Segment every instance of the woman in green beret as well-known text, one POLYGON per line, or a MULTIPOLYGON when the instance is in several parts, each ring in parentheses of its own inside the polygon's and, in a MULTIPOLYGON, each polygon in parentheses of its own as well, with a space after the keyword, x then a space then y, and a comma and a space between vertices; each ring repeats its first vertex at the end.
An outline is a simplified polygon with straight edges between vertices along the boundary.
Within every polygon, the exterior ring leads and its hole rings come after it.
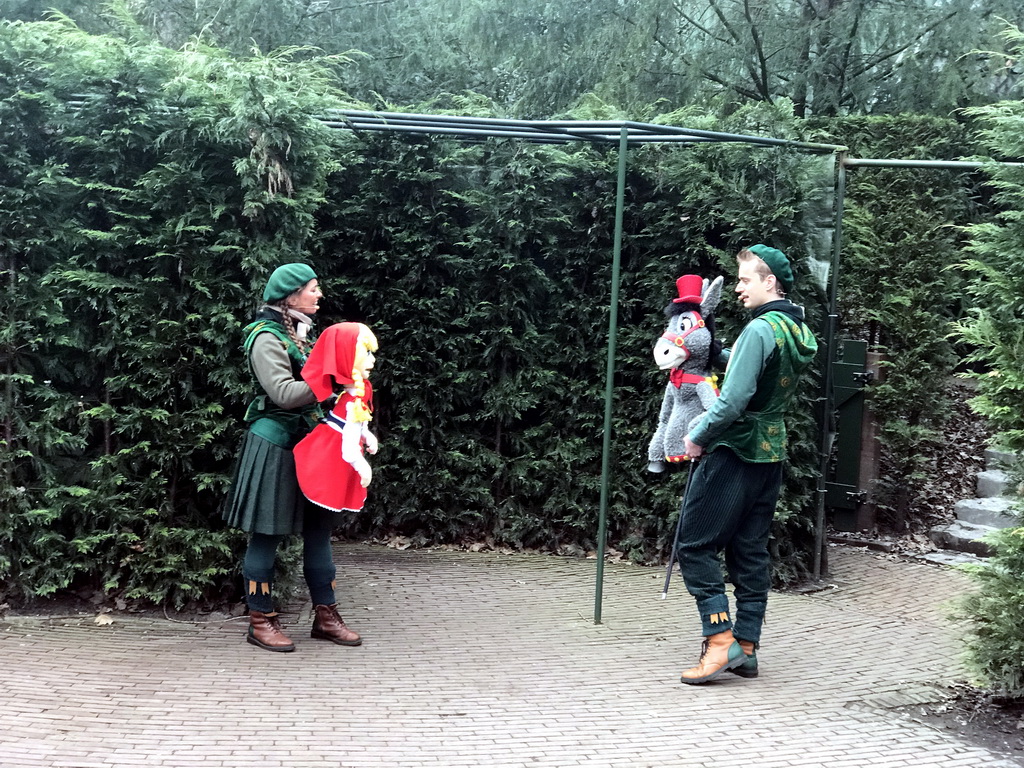
POLYGON ((248 365, 260 388, 244 417, 248 426, 224 515, 226 523, 251 534, 242 569, 250 622, 246 641, 268 651, 289 652, 296 648, 282 630, 278 614, 274 611, 272 590, 277 550, 287 536, 300 533, 303 538, 303 571, 316 613, 310 636, 349 646, 361 645, 360 635, 347 627, 336 611, 335 574, 330 540, 333 513, 308 503, 298 487, 292 447, 314 427, 320 415, 317 399, 300 374, 310 346, 307 337, 322 294, 314 270, 306 264, 294 263, 278 267, 272 274, 263 293, 263 303, 250 324, 243 329, 248 365))

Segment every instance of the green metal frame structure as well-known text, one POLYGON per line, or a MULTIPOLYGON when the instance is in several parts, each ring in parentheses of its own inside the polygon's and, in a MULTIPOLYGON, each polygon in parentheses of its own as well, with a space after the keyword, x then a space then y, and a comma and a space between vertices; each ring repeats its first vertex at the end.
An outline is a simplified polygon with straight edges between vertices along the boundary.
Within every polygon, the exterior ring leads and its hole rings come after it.
MULTIPOLYGON (((319 118, 329 127, 348 130, 440 135, 463 140, 482 141, 492 137, 548 144, 579 142, 617 146, 618 160, 607 354, 601 486, 598 520, 594 623, 601 624, 602 616, 604 562, 607 530, 612 420, 622 234, 627 152, 630 147, 651 143, 689 144, 731 142, 797 150, 808 153, 840 155, 847 149, 843 146, 710 131, 629 121, 522 120, 353 110, 337 110, 319 118)), ((827 360, 834 358, 838 264, 842 214, 842 169, 840 165, 835 210, 835 228, 826 340, 827 360)), ((816 525, 815 579, 820 577, 821 553, 824 537, 824 477, 823 473, 819 481, 816 525)), ((830 365, 826 365, 825 400, 822 423, 821 466, 825 472, 830 442, 828 427, 831 405, 830 365)))
POLYGON ((471 141, 501 138, 548 144, 579 142, 617 146, 618 159, 606 373, 601 486, 598 520, 594 623, 602 623, 604 561, 607 530, 612 420, 623 217, 627 152, 630 147, 651 143, 691 144, 729 142, 793 149, 811 154, 833 154, 836 158, 834 225, 825 335, 826 360, 823 372, 823 406, 820 430, 818 497, 816 506, 813 578, 821 579, 825 526, 826 497, 825 486, 834 433, 831 428, 835 386, 832 362, 836 360, 839 274, 847 168, 905 168, 967 171, 1011 163, 954 161, 851 158, 844 146, 711 131, 630 121, 524 120, 352 110, 338 110, 320 118, 329 127, 349 130, 441 135, 471 141))

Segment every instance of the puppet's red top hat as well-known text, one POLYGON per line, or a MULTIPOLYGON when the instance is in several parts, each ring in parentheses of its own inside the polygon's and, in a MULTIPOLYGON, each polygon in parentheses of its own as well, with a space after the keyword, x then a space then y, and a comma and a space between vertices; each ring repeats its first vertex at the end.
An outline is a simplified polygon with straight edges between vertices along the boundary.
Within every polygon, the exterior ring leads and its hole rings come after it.
POLYGON ((703 281, 701 277, 697 275, 684 275, 677 279, 676 284, 679 298, 673 299, 673 303, 691 303, 700 304, 702 299, 701 294, 703 286, 703 281))

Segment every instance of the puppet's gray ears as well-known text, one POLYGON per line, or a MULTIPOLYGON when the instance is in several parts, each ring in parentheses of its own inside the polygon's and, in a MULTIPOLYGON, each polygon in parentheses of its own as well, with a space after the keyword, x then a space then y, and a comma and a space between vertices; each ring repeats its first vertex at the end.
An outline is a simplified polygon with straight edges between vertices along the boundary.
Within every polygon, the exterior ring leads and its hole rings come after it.
POLYGON ((702 291, 702 297, 701 308, 702 314, 707 315, 712 314, 720 301, 724 279, 721 275, 709 284, 706 278, 704 281, 704 287, 702 291))

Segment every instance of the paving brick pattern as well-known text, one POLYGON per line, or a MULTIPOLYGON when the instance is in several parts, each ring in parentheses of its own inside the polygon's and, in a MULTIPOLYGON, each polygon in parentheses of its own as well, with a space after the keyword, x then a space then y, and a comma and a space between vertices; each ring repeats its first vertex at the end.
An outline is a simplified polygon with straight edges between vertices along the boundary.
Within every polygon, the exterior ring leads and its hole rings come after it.
POLYGON ((593 624, 595 562, 538 556, 392 550, 345 544, 337 549, 341 613, 366 638, 361 648, 345 648, 308 638, 310 606, 297 603, 284 618, 298 651, 275 655, 244 643, 244 622, 193 624, 116 615, 113 625, 97 626, 90 617, 10 617, 0 624, 0 764, 1 768, 263 767, 403 768, 407 766, 550 768, 575 766, 792 768, 1018 767, 1022 764, 966 743, 952 733, 937 730, 897 711, 906 704, 939 700, 943 684, 964 677, 957 660, 957 627, 944 619, 942 603, 967 588, 959 572, 858 550, 832 548, 834 587, 810 595, 772 594, 763 642, 760 679, 746 681, 733 675, 701 687, 682 686, 677 677, 698 656, 700 623, 677 575, 668 600, 659 600, 664 572, 617 563, 606 566, 602 625, 593 624))

